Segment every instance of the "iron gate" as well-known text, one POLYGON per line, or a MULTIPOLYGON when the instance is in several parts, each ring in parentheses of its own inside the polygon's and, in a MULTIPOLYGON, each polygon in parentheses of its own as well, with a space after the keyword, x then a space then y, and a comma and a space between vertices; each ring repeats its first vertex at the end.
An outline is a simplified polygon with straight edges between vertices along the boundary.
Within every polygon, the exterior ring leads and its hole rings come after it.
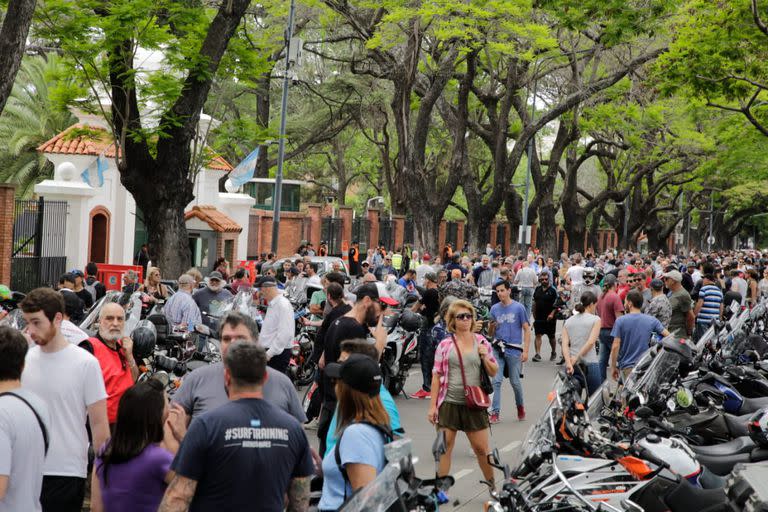
POLYGON ((415 246, 414 223, 412 218, 406 218, 404 222, 404 246, 409 246, 412 248, 415 246))
POLYGON ((322 240, 327 244, 329 256, 336 256, 341 257, 342 253, 341 247, 343 228, 343 219, 341 218, 325 217, 322 222, 322 240))
POLYGON ((507 224, 498 224, 496 228, 496 243, 501 246, 501 251, 504 252, 506 245, 506 240, 507 224))
POLYGON ((11 289, 25 293, 38 287, 56 284, 60 275, 66 271, 66 257, 65 250, 67 201, 46 201, 42 197, 37 200, 16 200, 14 212, 13 243, 11 266, 11 289))
POLYGON ((450 221, 446 223, 446 229, 445 242, 446 244, 451 243, 454 249, 461 249, 457 247, 458 237, 458 223, 456 222, 450 221))
POLYGON ((393 238, 394 226, 394 222, 390 219, 381 219, 379 223, 379 244, 384 246, 388 250, 393 250, 394 236, 393 238))
POLYGON ((356 240, 359 244, 360 253, 365 257, 369 244, 370 223, 365 217, 357 217, 353 220, 352 227, 352 233, 351 235, 353 243, 356 240))

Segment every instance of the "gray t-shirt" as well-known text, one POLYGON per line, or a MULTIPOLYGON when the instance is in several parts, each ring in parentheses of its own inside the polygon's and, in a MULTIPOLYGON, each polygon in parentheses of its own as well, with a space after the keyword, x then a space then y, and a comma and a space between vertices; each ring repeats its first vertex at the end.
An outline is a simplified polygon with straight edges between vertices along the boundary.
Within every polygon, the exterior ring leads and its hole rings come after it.
MULTIPOLYGON (((596 315, 585 312, 573 316, 566 320, 564 326, 568 333, 569 339, 570 353, 571 357, 576 357, 587 342, 595 322, 600 323, 600 318, 596 315)), ((596 363, 598 360, 594 345, 584 356, 581 360, 586 363, 596 363)))
MULTIPOLYGON (((0 475, 9 476, 8 487, 5 497, 0 500, 0 512, 31 511, 41 511, 40 499, 45 453, 44 438, 36 416, 27 404, 18 398, 6 395, 0 398, 0 475)), ((16 389, 11 392, 21 396, 33 406, 48 430, 50 425, 47 407, 42 400, 29 390, 16 389)))
MULTIPOLYGON (((223 363, 219 362, 195 370, 185 377, 179 390, 174 394, 172 401, 182 406, 193 418, 222 405, 229 401, 225 388, 223 363)), ((268 377, 263 389, 265 400, 296 418, 299 422, 304 423, 307 419, 297 394, 292 383, 288 377, 280 372, 268 367, 267 372, 268 377)))

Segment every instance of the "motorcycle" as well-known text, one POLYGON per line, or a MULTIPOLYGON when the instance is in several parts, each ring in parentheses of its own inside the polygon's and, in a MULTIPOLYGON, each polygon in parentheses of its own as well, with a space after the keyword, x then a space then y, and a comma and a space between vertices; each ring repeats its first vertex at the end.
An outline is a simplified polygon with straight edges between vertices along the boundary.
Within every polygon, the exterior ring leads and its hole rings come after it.
POLYGON ((402 393, 409 373, 412 366, 418 362, 418 333, 423 324, 423 316, 408 309, 407 309, 384 318, 384 326, 388 329, 387 342, 382 355, 380 364, 382 375, 382 383, 393 396, 402 393))
MULTIPOLYGON (((315 338, 315 331, 308 327, 302 325, 293 341, 292 352, 292 356, 287 370, 287 374, 294 384, 300 387, 305 386, 314 381, 317 370, 317 364, 311 359, 315 338)), ((303 312, 297 312, 297 315, 303 316, 303 312)))

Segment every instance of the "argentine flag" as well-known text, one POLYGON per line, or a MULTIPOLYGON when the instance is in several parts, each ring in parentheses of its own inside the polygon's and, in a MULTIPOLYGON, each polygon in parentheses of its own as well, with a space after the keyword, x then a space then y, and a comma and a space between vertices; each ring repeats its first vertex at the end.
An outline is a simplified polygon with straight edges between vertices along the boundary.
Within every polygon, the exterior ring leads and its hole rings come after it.
POLYGON ((258 145, 254 150, 243 159, 230 173, 229 178, 235 186, 240 187, 252 179, 255 172, 255 167, 258 159, 260 147, 258 145))
POLYGON ((104 173, 108 167, 106 160, 100 155, 99 155, 96 160, 89 165, 81 174, 82 179, 85 183, 94 188, 102 187, 104 183, 104 173))

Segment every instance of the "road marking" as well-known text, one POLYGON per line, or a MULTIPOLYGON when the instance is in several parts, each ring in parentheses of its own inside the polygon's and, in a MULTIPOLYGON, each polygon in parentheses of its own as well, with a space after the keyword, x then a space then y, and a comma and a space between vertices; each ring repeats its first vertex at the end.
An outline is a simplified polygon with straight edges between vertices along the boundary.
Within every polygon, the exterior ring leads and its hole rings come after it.
POLYGON ((502 448, 501 451, 503 453, 511 452, 512 451, 516 448, 522 444, 521 441, 513 441, 502 448))
POLYGON ((454 476, 454 480, 458 480, 474 472, 474 469, 463 469, 452 475, 454 476))

